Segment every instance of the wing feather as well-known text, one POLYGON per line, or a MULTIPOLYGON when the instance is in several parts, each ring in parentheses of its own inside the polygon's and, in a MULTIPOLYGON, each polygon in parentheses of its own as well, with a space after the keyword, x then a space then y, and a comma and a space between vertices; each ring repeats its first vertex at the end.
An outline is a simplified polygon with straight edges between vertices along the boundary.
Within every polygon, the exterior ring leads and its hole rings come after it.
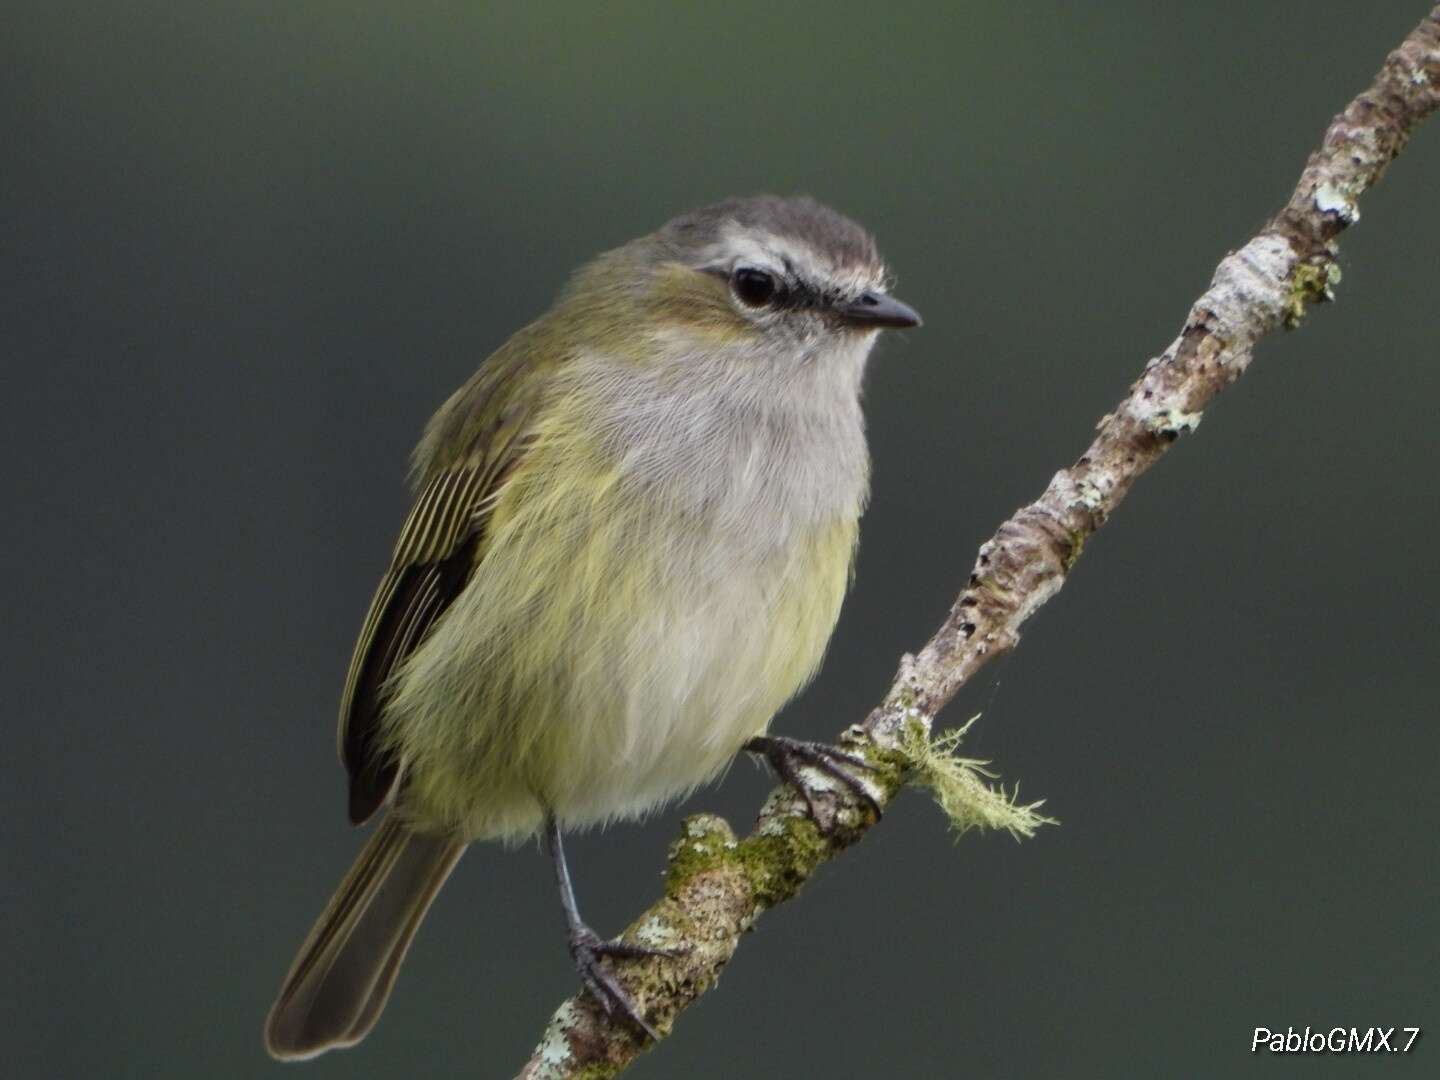
POLYGON ((483 552, 483 530, 502 488, 528 443, 523 434, 523 417, 511 409, 462 464, 437 471, 422 487, 402 528, 389 566, 376 591, 355 646, 341 702, 338 737, 340 755, 350 776, 349 815, 355 824, 367 820, 386 801, 400 776, 402 763, 390 759, 380 742, 380 727, 390 679, 424 639, 469 580, 483 552))

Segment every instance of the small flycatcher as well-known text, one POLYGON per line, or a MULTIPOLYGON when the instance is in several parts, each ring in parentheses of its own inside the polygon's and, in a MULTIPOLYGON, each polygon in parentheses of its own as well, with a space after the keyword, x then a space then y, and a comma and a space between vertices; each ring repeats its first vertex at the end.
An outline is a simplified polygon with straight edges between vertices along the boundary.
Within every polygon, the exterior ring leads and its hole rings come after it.
POLYGON ((545 836, 556 867, 572 956, 585 984, 602 1006, 654 1034, 613 976, 607 960, 649 950, 600 938, 580 919, 561 846, 562 830, 637 817, 717 776, 742 748, 762 755, 811 802, 799 764, 814 766, 866 793, 851 771, 865 762, 832 747, 764 734, 772 717, 817 671, 848 584, 870 469, 859 397, 866 360, 881 328, 919 326, 918 313, 886 293, 887 275, 871 238, 858 224, 810 199, 763 196, 728 201, 684 215, 581 268, 550 312, 512 336, 433 416, 414 455, 417 496, 359 635, 340 706, 338 749, 350 776, 349 817, 356 824, 385 815, 300 950, 266 1022, 266 1045, 276 1058, 303 1058, 360 1041, 377 1020, 423 914, 470 841, 545 836))

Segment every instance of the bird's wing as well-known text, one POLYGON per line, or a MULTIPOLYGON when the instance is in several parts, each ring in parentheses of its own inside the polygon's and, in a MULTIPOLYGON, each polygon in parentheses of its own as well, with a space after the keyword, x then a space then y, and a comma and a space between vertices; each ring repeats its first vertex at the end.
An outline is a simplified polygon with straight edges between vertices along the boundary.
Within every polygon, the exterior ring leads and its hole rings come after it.
POLYGON ((421 489, 400 534, 392 559, 373 599, 354 650, 341 703, 338 734, 339 751, 350 777, 349 816, 353 823, 364 823, 386 800, 396 783, 401 767, 381 746, 380 723, 391 678, 467 584, 478 562, 489 517, 500 492, 527 446, 528 408, 509 408, 469 449, 462 462, 434 472, 421 489))

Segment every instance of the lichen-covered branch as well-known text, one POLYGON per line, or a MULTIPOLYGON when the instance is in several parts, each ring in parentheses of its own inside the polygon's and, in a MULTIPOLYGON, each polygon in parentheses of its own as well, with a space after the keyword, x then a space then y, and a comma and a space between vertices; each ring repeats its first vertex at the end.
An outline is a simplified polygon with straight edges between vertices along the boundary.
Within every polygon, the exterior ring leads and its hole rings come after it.
MULTIPOLYGON (((1096 438, 1074 464, 1056 473, 1041 497, 1013 514, 980 549, 972 574, 939 630, 916 655, 903 657, 895 683, 881 705, 842 735, 841 744, 876 765, 870 783, 881 806, 894 797, 929 739, 933 717, 984 664, 1017 645, 1021 625, 1060 589, 1089 537, 1104 524, 1135 482, 1182 433, 1195 430, 1208 403, 1245 373, 1261 336, 1299 323, 1310 304, 1330 299, 1339 280, 1337 236, 1359 219, 1358 200, 1381 176, 1419 122, 1440 106, 1440 5, 1385 60, 1373 83, 1334 119, 1286 205, 1252 240, 1220 262, 1210 287, 1194 304, 1178 337, 1148 364, 1125 398, 1099 422, 1096 438)), ((849 792, 817 775, 819 826, 808 818, 804 802, 787 788, 771 792, 750 835, 739 841, 723 819, 705 814, 689 817, 671 850, 665 895, 628 928, 625 938, 675 949, 675 956, 627 962, 617 968, 618 977, 657 1030, 668 1033, 677 1015, 708 989, 762 911, 793 896, 819 865, 859 839, 875 819, 849 792)), ((605 1077, 617 1074, 643 1050, 645 1039, 619 1019, 611 1020, 586 996, 580 994, 561 1005, 520 1077, 533 1080, 605 1077)), ((1039 820, 1022 808, 999 809, 1000 823, 1023 831, 1039 820)))

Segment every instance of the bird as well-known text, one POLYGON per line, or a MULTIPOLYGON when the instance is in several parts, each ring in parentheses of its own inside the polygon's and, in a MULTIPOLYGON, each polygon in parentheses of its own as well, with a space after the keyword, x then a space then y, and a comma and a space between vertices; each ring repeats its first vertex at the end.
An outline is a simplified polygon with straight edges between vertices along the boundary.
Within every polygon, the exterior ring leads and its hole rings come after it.
POLYGON ((920 326, 917 311, 891 295, 891 277, 870 233, 851 219, 806 195, 733 198, 686 213, 580 267, 549 310, 504 342, 429 420, 413 456, 414 500, 356 641, 341 699, 337 748, 349 779, 348 818, 357 825, 381 819, 297 954, 265 1023, 265 1047, 277 1059, 302 1059, 359 1042, 377 1022, 420 921, 469 843, 543 838, 554 865, 571 957, 584 985, 605 1011, 657 1036, 613 974, 615 960, 657 950, 600 936, 581 917, 562 844, 565 832, 639 818, 716 778, 740 752, 759 754, 814 807, 804 766, 820 768, 865 796, 864 759, 835 747, 768 733, 772 716, 816 674, 849 586, 871 471, 860 397, 868 358, 881 330, 920 326))

